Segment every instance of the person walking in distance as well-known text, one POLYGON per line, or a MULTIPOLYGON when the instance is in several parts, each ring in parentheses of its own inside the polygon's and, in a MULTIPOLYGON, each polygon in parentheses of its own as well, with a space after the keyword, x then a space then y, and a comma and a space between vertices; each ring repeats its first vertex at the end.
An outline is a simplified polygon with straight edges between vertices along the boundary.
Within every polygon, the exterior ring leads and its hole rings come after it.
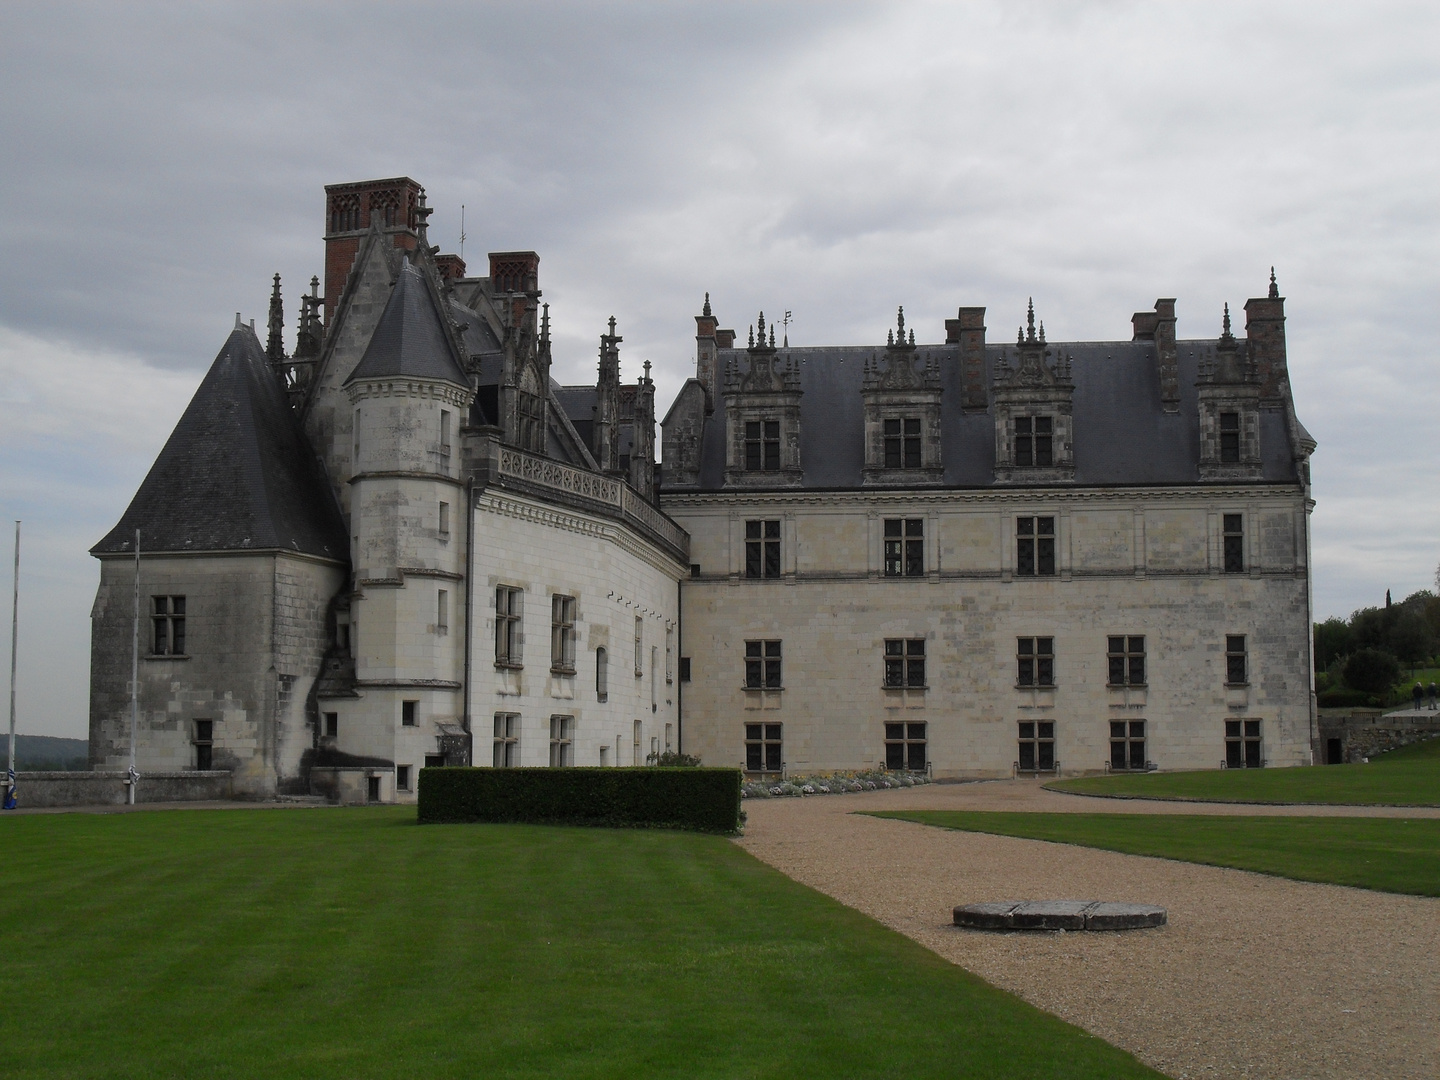
POLYGON ((1413 706, 1416 711, 1422 710, 1425 692, 1420 682, 1416 682, 1412 690, 1413 706))
POLYGON ((1428 689, 1429 703, 1429 707, 1431 711, 1437 711, 1437 684, 1433 680, 1429 685, 1428 689))

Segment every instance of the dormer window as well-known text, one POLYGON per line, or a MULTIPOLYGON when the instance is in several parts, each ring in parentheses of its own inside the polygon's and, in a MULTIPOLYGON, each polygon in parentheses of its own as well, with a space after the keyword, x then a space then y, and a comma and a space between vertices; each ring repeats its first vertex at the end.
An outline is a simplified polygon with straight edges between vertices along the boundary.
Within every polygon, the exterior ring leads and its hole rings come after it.
POLYGON ((922 463, 921 422, 920 418, 899 418, 884 420, 884 441, 885 469, 919 469, 922 463))
POLYGON ((1017 416, 1014 421, 1015 429, 1013 462, 1017 467, 1050 467, 1054 464, 1053 445, 1053 419, 1048 416, 1017 416))
POLYGON ((778 420, 748 421, 745 426, 745 467, 747 471, 778 471, 780 467, 780 424, 778 420))
POLYGON ((1240 460, 1241 439, 1240 416, 1238 412, 1221 412, 1219 416, 1220 448, 1220 460, 1222 464, 1238 464, 1240 460))

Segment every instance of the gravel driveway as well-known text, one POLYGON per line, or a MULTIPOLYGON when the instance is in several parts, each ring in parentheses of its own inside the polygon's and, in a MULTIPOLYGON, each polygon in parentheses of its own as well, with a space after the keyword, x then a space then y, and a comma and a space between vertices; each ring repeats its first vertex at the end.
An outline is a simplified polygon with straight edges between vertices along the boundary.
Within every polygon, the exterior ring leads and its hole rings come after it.
POLYGON ((957 832, 854 815, 870 809, 951 809, 1089 812, 1438 816, 1436 809, 1224 806, 1093 799, 1043 791, 1032 781, 1005 781, 800 799, 746 800, 748 823, 740 846, 793 878, 837 898, 989 981, 1127 1050, 1172 1077, 1325 1078, 1440 1078, 1440 900, 1279 879, 1257 874, 1031 840, 957 832), (1125 933, 988 933, 955 929, 949 919, 955 904, 1008 899, 1098 899, 1157 903, 1169 908, 1168 927, 1125 933))

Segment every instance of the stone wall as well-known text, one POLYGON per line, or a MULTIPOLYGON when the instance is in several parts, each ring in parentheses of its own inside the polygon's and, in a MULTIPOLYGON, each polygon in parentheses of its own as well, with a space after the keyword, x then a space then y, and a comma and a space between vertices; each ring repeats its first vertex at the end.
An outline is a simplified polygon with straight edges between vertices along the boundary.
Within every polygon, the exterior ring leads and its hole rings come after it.
MULTIPOLYGON (((126 780, 127 772, 123 770, 38 772, 21 772, 17 774, 17 801, 20 808, 41 807, 72 807, 127 804, 128 798, 126 780)), ((229 799, 233 797, 232 774, 226 770, 142 773, 137 790, 137 803, 142 804, 229 799)))
POLYGON ((1355 710, 1348 716, 1321 716, 1318 721, 1320 747, 1316 762, 1331 763, 1332 740, 1338 740, 1343 763, 1357 763, 1366 758, 1372 758, 1384 752, 1440 736, 1440 712, 1408 710, 1384 715, 1378 710, 1355 710))
POLYGON ((1310 764, 1312 754, 1305 506, 1298 492, 1217 487, 1212 490, 1165 492, 1083 491, 669 496, 664 508, 691 532, 691 557, 701 574, 682 583, 684 654, 691 658, 692 683, 685 688, 685 749, 716 765, 742 762, 746 722, 781 723, 786 766, 795 771, 872 767, 883 758, 885 721, 926 722, 929 760, 936 776, 1006 776, 1017 758, 1018 722, 1043 719, 1056 722, 1056 752, 1065 773, 1101 771, 1109 759, 1110 722, 1146 720, 1145 758, 1165 769, 1218 768, 1225 755, 1225 720, 1261 720, 1268 765, 1310 764), (1056 574, 1045 578, 1016 573, 1015 516, 1039 514, 1056 517, 1056 574), (890 517, 924 520, 925 572, 921 577, 884 577, 883 522, 890 517), (744 526, 751 518, 782 520, 782 576, 759 580, 745 578, 744 526), (884 641, 924 638, 927 686, 917 690, 884 687, 884 641), (1148 677, 1144 687, 1119 689, 1108 686, 1107 638, 1144 635, 1148 677), (1017 686, 1017 638, 1054 638, 1055 687, 1037 690, 1017 686), (746 640, 781 640, 783 690, 744 689, 746 640), (1222 514, 1245 515, 1247 572, 1223 574, 1222 514), (1245 635, 1248 670, 1244 685, 1226 685, 1226 636, 1245 635))

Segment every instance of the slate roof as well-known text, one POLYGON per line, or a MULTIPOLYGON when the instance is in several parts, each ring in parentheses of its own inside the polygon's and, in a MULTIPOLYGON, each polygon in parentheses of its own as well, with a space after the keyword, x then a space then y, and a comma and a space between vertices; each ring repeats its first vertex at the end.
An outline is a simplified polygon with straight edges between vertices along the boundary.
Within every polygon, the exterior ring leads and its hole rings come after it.
MULTIPOLYGON (((1163 410, 1153 341, 1050 343, 1050 348, 1073 357, 1075 486, 1187 485, 1199 483, 1199 417, 1196 384, 1200 360, 1214 354, 1213 340, 1177 342, 1181 398, 1178 413, 1163 410)), ((865 360, 883 355, 883 346, 782 348, 777 359, 782 366, 789 355, 798 363, 802 393, 800 451, 803 488, 836 490, 860 488, 864 461, 862 380, 865 360)), ((921 345, 916 351, 917 368, 934 355, 942 375, 941 434, 945 486, 960 488, 994 487, 994 408, 966 414, 962 409, 958 345, 921 345)), ((1265 409, 1261 413, 1260 441, 1265 482, 1298 482, 1282 411, 1265 409)), ((721 490, 724 486, 725 448, 725 407, 722 393, 704 427, 699 490, 721 490)), ((1003 353, 1014 363, 1013 346, 987 345, 985 359, 985 386, 991 387, 995 363, 1003 353)), ((724 372, 732 360, 745 370, 746 349, 718 350, 718 370, 724 372)))
POLYGON ((135 527, 140 527, 142 552, 237 551, 280 548, 348 562, 347 535, 336 502, 253 330, 238 325, 225 343, 119 523, 90 551, 96 555, 132 552, 135 527))
POLYGON ((408 377, 443 379, 467 388, 470 384, 461 361, 455 354, 441 317, 422 275, 409 262, 407 258, 360 362, 346 380, 345 385, 367 378, 408 377))

